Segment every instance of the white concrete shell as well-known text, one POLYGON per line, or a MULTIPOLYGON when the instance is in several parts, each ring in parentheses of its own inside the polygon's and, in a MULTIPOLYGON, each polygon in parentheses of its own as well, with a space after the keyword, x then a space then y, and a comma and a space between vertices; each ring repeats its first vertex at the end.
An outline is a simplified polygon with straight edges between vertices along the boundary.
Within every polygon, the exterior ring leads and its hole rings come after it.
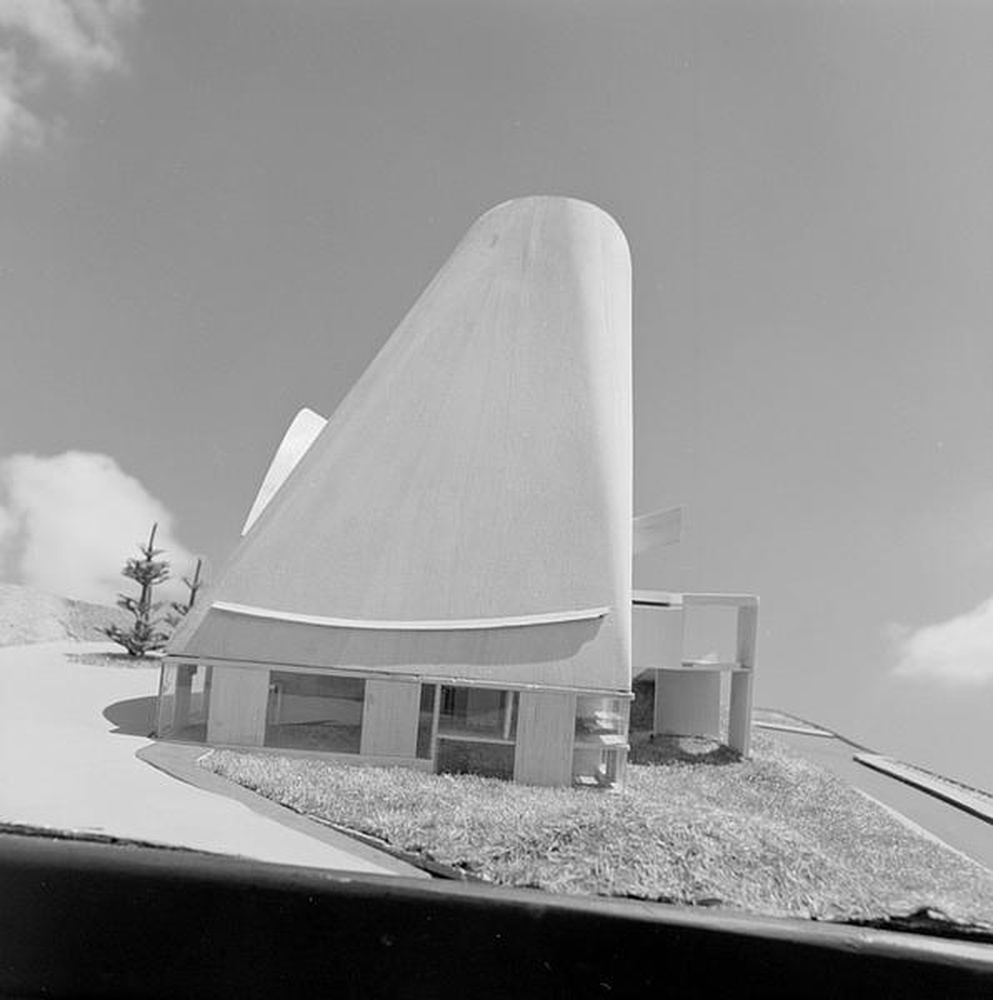
POLYGON ((479 219, 275 493, 270 496, 213 587, 174 638, 169 652, 186 657, 345 668, 479 682, 620 692, 630 691, 632 483, 630 262, 624 234, 610 217, 590 204, 566 198, 534 197, 504 203, 479 219))
POLYGON ((297 413, 284 435, 271 462, 242 529, 242 536, 248 532, 261 513, 306 452, 327 423, 326 419, 308 408, 303 408, 297 413))

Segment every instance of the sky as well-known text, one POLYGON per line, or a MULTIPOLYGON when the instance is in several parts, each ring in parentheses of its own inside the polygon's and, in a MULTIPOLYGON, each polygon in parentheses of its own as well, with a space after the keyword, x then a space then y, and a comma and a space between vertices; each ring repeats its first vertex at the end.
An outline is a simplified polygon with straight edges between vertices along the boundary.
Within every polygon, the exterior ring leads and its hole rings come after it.
POLYGON ((475 219, 510 196, 557 193, 591 200, 615 216, 631 243, 634 287, 635 513, 685 504, 683 542, 637 558, 635 585, 666 590, 754 592, 761 596, 756 702, 816 720, 876 749, 993 789, 993 400, 993 122, 993 4, 956 2, 708 2, 412 0, 408 3, 227 0, 0 0, 0 578, 89 599, 113 600, 120 566, 154 521, 179 574, 200 554, 216 569, 231 550, 278 441, 301 406, 329 416, 475 219))

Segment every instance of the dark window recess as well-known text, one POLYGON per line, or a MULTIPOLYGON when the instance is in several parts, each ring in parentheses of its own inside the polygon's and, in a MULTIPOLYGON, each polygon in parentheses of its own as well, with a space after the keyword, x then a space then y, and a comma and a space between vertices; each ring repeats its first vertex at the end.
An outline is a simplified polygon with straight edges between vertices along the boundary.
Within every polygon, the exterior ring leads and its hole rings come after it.
POLYGON ((459 736, 491 737, 497 739, 514 739, 516 734, 516 692, 495 689, 443 686, 442 691, 442 704, 439 722, 439 734, 459 736))
POLYGON ((438 686, 431 684, 422 684, 420 691, 420 702, 416 749, 416 757, 423 759, 430 759, 432 755, 432 736, 434 709, 438 686))
POLYGON ((449 739, 438 740, 437 759, 437 771, 442 773, 471 774, 508 780, 513 779, 515 749, 513 745, 449 739))

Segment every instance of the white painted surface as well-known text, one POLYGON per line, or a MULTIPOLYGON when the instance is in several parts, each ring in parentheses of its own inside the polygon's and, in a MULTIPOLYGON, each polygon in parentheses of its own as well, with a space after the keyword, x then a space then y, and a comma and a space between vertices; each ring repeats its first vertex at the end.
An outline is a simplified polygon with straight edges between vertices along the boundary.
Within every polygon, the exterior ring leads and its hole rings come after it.
POLYGON ((267 471, 241 532, 243 536, 249 531, 262 512, 313 443, 326 424, 327 419, 307 408, 303 408, 298 412, 285 433, 267 471))
POLYGON ((720 672, 706 670, 690 671, 659 670, 656 674, 655 728, 658 733, 691 736, 707 736, 720 739, 720 672))
POLYGON ((263 669, 269 665, 281 670, 296 667, 350 671, 362 675, 386 674, 436 679, 445 683, 504 687, 543 687, 625 692, 629 689, 631 671, 603 668, 602 632, 613 628, 614 612, 605 618, 559 622, 520 627, 433 631, 415 630, 407 632, 362 628, 336 628, 212 612, 202 623, 195 642, 223 653, 217 657, 185 651, 176 662, 195 658, 198 662, 251 664, 263 669))
POLYGON ((683 656, 685 613, 681 606, 636 605, 632 608, 633 644, 633 665, 635 674, 646 668, 675 667, 681 664, 683 656))
POLYGON ((744 594, 682 593, 637 590, 633 592, 633 664, 635 674, 649 667, 656 672, 654 731, 666 734, 720 736, 721 673, 730 674, 728 745, 746 757, 750 754, 753 685, 759 606, 757 596, 744 594), (686 660, 683 655, 685 616, 696 608, 728 607, 736 609, 736 644, 734 660, 686 660))
POLYGON ((606 616, 610 609, 606 606, 529 615, 480 619, 399 620, 357 619, 302 614, 215 600, 211 605, 212 609, 237 615, 294 623, 337 628, 351 628, 390 631, 456 631, 519 627, 566 622, 595 620, 606 616))
MULTIPOLYGON (((630 256, 618 224, 594 206, 568 198, 538 197, 505 202, 476 222, 279 489, 213 584, 212 600, 324 618, 387 622, 500 620, 597 606, 611 609, 598 629, 569 649, 570 626, 559 649, 545 649, 547 638, 529 633, 515 657, 539 683, 555 685, 567 674, 577 686, 610 690, 629 689, 632 485, 630 256)), ((487 667, 507 649, 481 631, 478 651, 453 649, 448 637, 436 632, 430 650, 414 637, 391 631, 383 647, 361 655, 410 662, 470 664, 469 678, 489 679, 487 667)), ((235 657, 229 645, 249 630, 241 618, 232 630, 205 601, 187 617, 169 647, 175 655, 235 657)), ((294 628, 274 652, 277 662, 309 663, 311 636, 294 628)), ((349 650, 332 649, 322 662, 341 665, 349 650)))
POLYGON ((729 706, 728 745, 745 757, 750 756, 753 687, 753 673, 750 669, 734 673, 731 678, 729 706))
POLYGON ((730 697, 728 745, 746 757, 750 755, 753 693, 753 675, 755 664, 758 627, 758 600, 754 597, 749 601, 738 605, 736 645, 736 658, 743 671, 732 676, 730 697))
POLYGON ((420 683, 408 681, 380 680, 366 681, 361 743, 362 755, 410 758, 415 758, 420 704, 420 683))
POLYGON ((872 753, 855 753, 852 758, 857 762, 882 773, 890 775, 927 793, 949 802, 993 824, 993 796, 971 788, 884 755, 872 753))
POLYGON ((155 697, 159 670, 84 665, 66 660, 66 654, 117 649, 107 644, 60 643, 0 648, 0 820, 49 828, 89 831, 282 863, 383 874, 391 871, 261 816, 240 803, 192 787, 166 775, 135 758, 136 751, 150 744, 149 739, 112 732, 116 727, 102 715, 105 709, 123 701, 155 697))
POLYGON ((571 784, 575 735, 576 695, 567 692, 521 692, 518 717, 514 780, 524 784, 558 786, 571 784))
POLYGON ((640 589, 633 589, 632 594, 632 599, 635 604, 644 604, 652 606, 681 606, 683 601, 683 594, 665 591, 640 589))
POLYGON ((214 666, 207 729, 207 740, 211 744, 246 746, 260 746, 264 744, 269 681, 269 671, 247 670, 238 667, 214 666))

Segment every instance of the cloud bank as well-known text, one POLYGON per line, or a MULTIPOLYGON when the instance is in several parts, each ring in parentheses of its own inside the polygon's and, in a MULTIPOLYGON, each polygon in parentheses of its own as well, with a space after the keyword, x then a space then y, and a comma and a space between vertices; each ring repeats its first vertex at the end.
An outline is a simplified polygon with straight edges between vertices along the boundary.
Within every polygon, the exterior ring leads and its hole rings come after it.
POLYGON ((160 524, 155 542, 171 565, 174 579, 157 593, 164 599, 186 598, 186 591, 179 578, 190 574, 196 559, 176 540, 171 513, 135 478, 124 472, 111 457, 101 454, 73 451, 49 458, 20 453, 0 461, 0 580, 4 577, 55 594, 107 604, 115 602, 118 592, 132 593, 135 585, 120 574, 127 558, 139 556, 137 543, 146 541, 153 522, 160 524))
POLYGON ((944 622, 916 629, 897 626, 892 629, 892 638, 897 654, 895 673, 901 676, 936 680, 955 685, 980 685, 993 683, 993 596, 972 611, 944 622))
POLYGON ((0 155, 17 147, 36 148, 42 144, 53 126, 37 108, 42 96, 53 77, 63 77, 78 85, 86 84, 96 75, 123 71, 125 65, 122 43, 122 33, 139 12, 139 0, 0 0, 0 155))

